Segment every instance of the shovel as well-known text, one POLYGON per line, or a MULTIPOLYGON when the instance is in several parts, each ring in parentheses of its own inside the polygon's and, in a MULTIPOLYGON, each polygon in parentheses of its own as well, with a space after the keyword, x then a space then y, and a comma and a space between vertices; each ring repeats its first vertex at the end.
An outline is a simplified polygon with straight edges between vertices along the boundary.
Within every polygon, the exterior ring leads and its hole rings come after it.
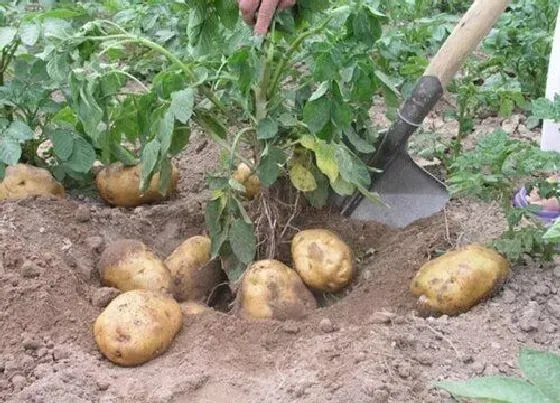
POLYGON ((367 161, 368 165, 379 169, 381 173, 373 173, 370 191, 379 193, 382 203, 375 204, 357 193, 348 197, 337 197, 332 201, 341 208, 343 216, 360 221, 375 221, 383 223, 391 227, 402 228, 419 219, 428 217, 442 210, 450 197, 444 184, 415 163, 407 152, 408 139, 422 123, 424 119, 443 94, 445 88, 469 55, 489 32, 491 28, 509 4, 511 0, 475 0, 431 62, 410 96, 402 106, 393 125, 385 134, 376 153, 367 161))

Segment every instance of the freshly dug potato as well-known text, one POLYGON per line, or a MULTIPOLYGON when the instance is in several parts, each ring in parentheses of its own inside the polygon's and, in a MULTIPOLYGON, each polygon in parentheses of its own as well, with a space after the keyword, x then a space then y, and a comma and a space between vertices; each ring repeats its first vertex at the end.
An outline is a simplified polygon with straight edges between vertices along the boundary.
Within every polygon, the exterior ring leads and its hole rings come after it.
POLYGON ((110 361, 125 366, 132 366, 142 364, 165 352, 172 341, 183 325, 183 318, 181 308, 177 302, 170 296, 148 290, 133 290, 120 295, 114 299, 98 317, 94 325, 94 333, 96 342, 100 350, 110 361))
POLYGON ((186 240, 174 250, 170 256, 165 259, 164 263, 171 273, 173 284, 173 294, 178 302, 187 301, 202 301, 206 299, 217 284, 221 282, 223 273, 218 260, 214 260, 210 261, 211 253, 211 242, 210 238, 202 236, 196 236, 186 240))
POLYGON ((247 199, 252 200, 259 193, 260 189, 260 180, 256 174, 251 174, 251 170, 249 166, 244 163, 240 163, 237 168, 235 172, 232 176, 234 180, 245 186, 247 199))
POLYGON ((417 307, 421 314, 441 314, 454 315, 466 312, 472 307, 491 295, 500 287, 510 274, 509 262, 494 250, 478 245, 470 245, 463 248, 450 252, 427 263, 418 271, 411 284, 410 289, 413 294, 418 297, 417 307))
POLYGON ((301 277, 306 285, 317 290, 327 292, 338 292, 350 283, 353 274, 352 255, 351 249, 334 233, 328 230, 320 229, 299 231, 293 238, 291 250, 295 269, 301 277))
POLYGON ((140 194, 139 189, 140 177, 142 168, 141 165, 126 167, 120 163, 115 163, 106 166, 97 174, 96 179, 97 188, 100 195, 106 202, 114 206, 129 207, 134 207, 143 204, 159 202, 164 200, 175 190, 179 177, 178 170, 173 166, 171 179, 167 191, 162 195, 159 191, 159 172, 154 175, 149 186, 143 194, 140 194))
POLYGON ((213 309, 208 306, 204 304, 190 301, 186 302, 184 302, 180 304, 182 311, 183 315, 188 316, 197 315, 213 311, 213 309))
POLYGON ((240 316, 247 318, 284 320, 292 319, 297 320, 302 318, 317 306, 315 298, 310 291, 306 288, 301 279, 294 270, 286 266, 282 262, 275 260, 262 260, 254 263, 247 269, 238 290, 235 309, 240 316))
POLYGON ((0 200, 14 200, 23 199, 30 196, 39 195, 50 195, 60 199, 65 198, 65 192, 63 186, 57 182, 48 170, 30 165, 21 164, 6 167, 5 177, 0 185, 0 200))
POLYGON ((143 242, 131 239, 123 239, 114 242, 107 246, 100 258, 98 265, 98 269, 103 285, 116 288, 124 292, 136 289, 145 289, 162 292, 171 292, 172 282, 171 273, 163 263, 143 242))

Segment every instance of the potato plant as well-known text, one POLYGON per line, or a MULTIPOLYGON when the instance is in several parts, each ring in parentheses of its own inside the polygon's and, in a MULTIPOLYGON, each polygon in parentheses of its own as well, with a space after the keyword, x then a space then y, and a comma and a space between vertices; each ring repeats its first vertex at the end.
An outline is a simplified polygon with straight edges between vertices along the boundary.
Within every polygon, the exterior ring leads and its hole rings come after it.
MULTIPOLYGON (((51 78, 61 81, 67 76, 66 91, 70 113, 105 163, 117 160, 127 165, 141 164, 140 189, 145 190, 154 174, 159 173, 163 190, 171 179, 171 158, 187 147, 191 131, 200 129, 223 149, 221 170, 208 178, 212 196, 207 208, 206 217, 212 243, 211 257, 222 256, 230 279, 234 282, 257 255, 256 223, 264 220, 271 231, 277 231, 281 225, 274 215, 272 189, 288 177, 290 186, 316 207, 324 206, 331 192, 346 196, 358 191, 375 200, 369 190, 371 169, 360 158, 374 151, 377 134, 367 114, 374 96, 382 93, 390 106, 396 106, 398 94, 393 81, 384 71, 381 53, 375 49, 387 18, 371 1, 300 1, 297 8, 277 15, 271 33, 265 38, 256 38, 239 19, 236 5, 226 1, 162 2, 156 5, 140 5, 115 14, 111 20, 90 21, 74 32, 62 32, 52 39, 48 54, 44 55, 51 78), (232 177, 240 162, 245 163, 260 182, 260 194, 255 201, 262 220, 247 209, 245 186, 232 177)), ((264 257, 274 258, 276 242, 269 239, 273 247, 264 248, 264 257)))

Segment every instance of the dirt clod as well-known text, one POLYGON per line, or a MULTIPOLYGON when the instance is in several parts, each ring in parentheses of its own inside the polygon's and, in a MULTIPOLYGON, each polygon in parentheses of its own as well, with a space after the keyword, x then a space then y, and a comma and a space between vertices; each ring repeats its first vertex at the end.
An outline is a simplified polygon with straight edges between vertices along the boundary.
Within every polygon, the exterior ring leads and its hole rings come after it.
POLYGON ((99 308, 104 308, 115 298, 122 293, 118 289, 110 287, 100 287, 93 292, 91 299, 92 305, 99 308))
POLYGON ((90 208, 86 205, 80 205, 76 211, 74 216, 77 221, 83 223, 88 222, 91 218, 91 213, 90 208))
POLYGON ((319 326, 322 332, 327 333, 332 333, 336 331, 337 330, 335 326, 329 318, 323 318, 320 322, 319 326))
POLYGON ((385 312, 374 312, 370 317, 370 323, 375 324, 390 324, 392 320, 395 316, 393 313, 385 312))
POLYGON ((297 323, 291 322, 287 322, 283 324, 283 331, 288 334, 296 334, 300 332, 300 328, 297 323))

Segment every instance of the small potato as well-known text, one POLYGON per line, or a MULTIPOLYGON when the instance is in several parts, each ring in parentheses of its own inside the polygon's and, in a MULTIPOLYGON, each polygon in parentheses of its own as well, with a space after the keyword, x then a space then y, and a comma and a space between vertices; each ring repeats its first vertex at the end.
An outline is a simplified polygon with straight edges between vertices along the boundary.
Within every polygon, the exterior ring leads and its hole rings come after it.
POLYGON ((211 242, 210 238, 202 236, 196 236, 186 240, 174 250, 164 263, 171 273, 173 284, 173 293, 177 301, 205 301, 216 285, 222 281, 223 276, 218 259, 210 261, 211 253, 211 242))
POLYGON ((353 275, 352 258, 352 254, 351 250, 337 235, 330 231, 322 229, 314 229, 299 232, 293 237, 291 250, 295 269, 301 277, 306 285, 314 289, 325 292, 335 292, 339 291, 348 285, 351 281, 353 275))
POLYGON ((170 292, 172 285, 171 273, 159 258, 140 241, 129 239, 123 239, 111 243, 104 251, 101 256, 98 264, 98 268, 101 280, 104 286, 113 287, 125 292, 130 290, 139 289, 145 289, 162 292, 170 292))
POLYGON ((235 309, 240 316, 247 318, 283 320, 296 320, 301 319, 317 306, 315 298, 305 286, 300 278, 294 270, 286 266, 282 262, 275 260, 262 260, 254 263, 249 267, 244 275, 237 294, 236 305, 235 309))
POLYGON ((183 315, 188 316, 199 315, 205 313, 211 312, 214 310, 208 306, 207 305, 195 302, 190 301, 188 302, 184 302, 180 304, 182 311, 183 315))
POLYGON ((508 261, 492 249, 477 245, 470 245, 457 250, 448 252, 444 255, 426 263, 417 273, 410 286, 411 292, 418 297, 417 306, 420 314, 440 314, 455 315, 466 312, 472 307, 493 294, 504 282, 510 274, 510 269, 508 261))
POLYGON ((251 170, 249 166, 244 163, 240 163, 232 176, 233 179, 244 186, 246 190, 246 195, 249 200, 252 200, 259 193, 260 189, 260 180, 256 174, 251 174, 251 170))
POLYGON ((178 170, 173 166, 171 179, 168 188, 164 194, 159 193, 159 172, 154 175, 149 186, 142 195, 139 191, 140 177, 142 168, 141 165, 126 167, 120 163, 116 163, 103 167, 96 177, 96 183, 99 194, 110 205, 126 207, 134 207, 143 204, 160 202, 166 199, 175 190, 179 177, 178 170))
POLYGON ((181 308, 177 302, 170 296, 148 290, 134 290, 117 296, 98 317, 94 325, 94 333, 96 342, 101 352, 111 361, 123 366, 132 366, 144 363, 165 352, 176 335, 182 329, 183 319, 181 308))
POLYGON ((27 197, 36 195, 53 196, 62 200, 65 196, 65 192, 63 186, 57 182, 48 170, 30 165, 22 164, 12 165, 7 167, 3 181, 0 185, 0 200, 14 200, 23 199, 27 197))

